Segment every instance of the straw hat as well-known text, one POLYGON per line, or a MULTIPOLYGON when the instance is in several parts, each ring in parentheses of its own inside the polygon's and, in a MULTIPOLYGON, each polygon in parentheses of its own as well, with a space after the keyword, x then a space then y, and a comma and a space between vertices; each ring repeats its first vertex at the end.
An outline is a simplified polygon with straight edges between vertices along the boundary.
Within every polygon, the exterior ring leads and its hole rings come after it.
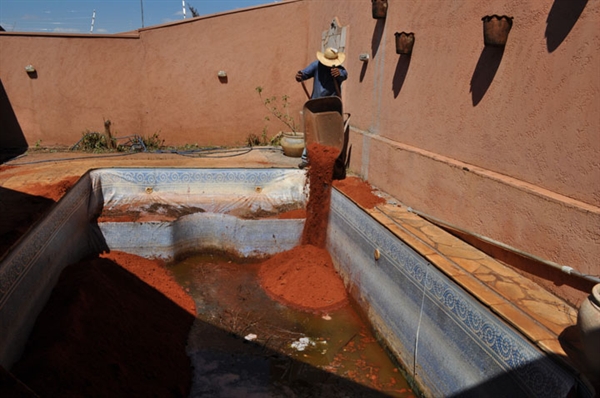
POLYGON ((334 48, 329 47, 323 52, 318 51, 316 54, 318 60, 323 64, 329 67, 340 66, 344 62, 345 58, 345 54, 341 52, 334 48))

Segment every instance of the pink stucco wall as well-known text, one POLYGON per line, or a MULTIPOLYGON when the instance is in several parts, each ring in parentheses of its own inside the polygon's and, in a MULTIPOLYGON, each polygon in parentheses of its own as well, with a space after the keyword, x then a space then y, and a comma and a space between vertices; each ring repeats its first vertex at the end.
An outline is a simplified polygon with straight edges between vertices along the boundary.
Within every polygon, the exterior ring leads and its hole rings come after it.
MULTIPOLYGON (((384 21, 372 20, 370 2, 310 1, 311 36, 308 43, 319 43, 318 26, 324 26, 335 14, 343 25, 349 24, 348 67, 350 76, 343 93, 345 110, 352 113, 353 151, 352 168, 372 183, 390 193, 406 205, 465 230, 502 242, 524 252, 596 276, 600 274, 600 52, 600 2, 545 0, 513 1, 407 1, 389 3, 388 16, 384 21), (485 49, 481 17, 493 14, 513 16, 514 22, 504 51, 485 49), (396 54, 394 32, 415 32, 414 50, 410 57, 396 54), (358 59, 362 52, 372 56, 367 65, 358 59)), ((587 295, 564 274, 556 280, 546 280, 544 266, 539 265, 526 273, 550 289, 575 304, 587 295)))
MULTIPOLYGON (((73 145, 86 129, 101 131, 103 118, 110 118, 118 135, 157 133, 170 144, 241 144, 250 133, 262 134, 265 112, 254 89, 262 85, 266 95, 290 95, 294 113, 298 112, 306 96, 293 78, 295 72, 313 60, 322 34, 335 16, 348 28, 346 47, 349 78, 343 87, 344 111, 351 113, 353 151, 351 169, 406 205, 454 225, 587 274, 600 275, 600 35, 600 1, 586 0, 390 1, 387 19, 373 20, 369 1, 324 1, 296 0, 143 29, 124 37, 88 37, 0 33, 0 78, 29 146, 42 139, 42 145, 73 145), (504 51, 484 48, 481 17, 492 14, 514 16, 514 23, 504 51), (410 57, 395 54, 394 32, 415 32, 415 49, 410 57), (30 79, 22 68, 29 63, 38 67, 38 79, 30 79), (371 55, 368 64, 358 60, 361 52, 371 55), (217 79, 219 69, 227 72, 227 82, 217 79)), ((573 284, 547 280, 532 271, 533 278, 577 305, 587 294, 573 284)), ((284 127, 270 122, 268 134, 272 136, 284 127)))
MULTIPOLYGON (((261 135, 265 123, 266 111, 254 88, 262 85, 265 96, 289 94, 297 118, 304 99, 304 93, 293 77, 306 57, 306 8, 301 1, 292 1, 282 6, 271 5, 147 28, 121 35, 108 36, 86 35, 43 35, 0 33, 0 78, 30 146, 39 141, 46 146, 71 145, 78 141, 86 130, 103 131, 103 119, 110 119, 117 136, 137 134, 147 136, 157 133, 169 144, 230 145, 243 143, 250 133, 261 135), (30 63, 36 67, 38 77, 30 78, 23 68, 30 63), (227 79, 219 79, 217 74, 221 69, 227 73, 227 79)), ((268 135, 273 136, 285 126, 268 122, 268 135)))

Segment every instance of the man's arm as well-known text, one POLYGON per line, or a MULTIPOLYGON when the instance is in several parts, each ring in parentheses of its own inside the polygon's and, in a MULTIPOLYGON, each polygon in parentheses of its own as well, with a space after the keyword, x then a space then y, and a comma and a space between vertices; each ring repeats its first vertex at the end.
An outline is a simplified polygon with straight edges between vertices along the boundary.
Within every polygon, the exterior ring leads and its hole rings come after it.
POLYGON ((314 77, 317 68, 318 62, 319 61, 314 61, 304 69, 297 72, 296 77, 296 81, 300 82, 300 81, 309 79, 314 77))
POLYGON ((333 67, 331 70, 331 75, 339 82, 345 81, 347 78, 348 74, 345 68, 341 67, 333 67))

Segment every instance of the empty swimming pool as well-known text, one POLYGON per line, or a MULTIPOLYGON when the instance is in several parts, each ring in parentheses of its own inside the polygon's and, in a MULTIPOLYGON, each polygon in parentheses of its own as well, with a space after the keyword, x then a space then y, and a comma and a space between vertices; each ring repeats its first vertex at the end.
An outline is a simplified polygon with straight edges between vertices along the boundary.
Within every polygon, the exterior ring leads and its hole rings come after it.
MULTIPOLYGON (((203 249, 218 248, 244 256, 268 255, 291 248, 298 243, 303 220, 255 219, 246 215, 274 212, 304 203, 304 174, 297 170, 265 169, 123 169, 90 170, 56 205, 47 217, 36 225, 7 255, 0 266, 1 365, 8 367, 18 358, 29 331, 64 266, 105 248, 123 251, 146 257, 160 256, 168 258, 203 249), (174 216, 165 212, 161 219, 98 223, 97 218, 102 209, 136 208, 141 212, 158 203, 164 208, 185 208, 184 212, 174 216)), ((575 375, 560 365, 495 315, 347 197, 334 189, 327 233, 327 248, 349 291, 361 307, 385 345, 427 396, 522 396, 563 397, 577 384, 579 396, 592 396, 575 375)))

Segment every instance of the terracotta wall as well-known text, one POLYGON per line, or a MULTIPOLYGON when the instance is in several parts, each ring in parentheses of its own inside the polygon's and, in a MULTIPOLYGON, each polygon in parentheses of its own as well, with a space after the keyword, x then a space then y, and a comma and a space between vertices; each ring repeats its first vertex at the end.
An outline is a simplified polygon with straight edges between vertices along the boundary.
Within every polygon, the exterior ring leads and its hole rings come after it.
MULTIPOLYGON (((386 20, 372 19, 370 2, 310 1, 311 38, 308 45, 319 42, 318 26, 323 26, 334 15, 349 26, 348 67, 350 76, 343 93, 345 110, 352 113, 353 141, 352 167, 375 185, 390 193, 408 206, 457 227, 504 243, 525 252, 597 277, 600 273, 600 81, 600 2, 583 0, 475 1, 390 1, 386 20), (485 48, 481 17, 493 14, 513 16, 514 23, 504 50, 485 48), (415 32, 415 42, 412 56, 396 54, 394 32, 415 32), (372 56, 367 64, 359 60, 361 52, 372 56)), ((512 256, 515 265, 551 290, 576 303, 588 295, 590 283, 581 283, 559 271, 549 271, 545 266, 512 256)))
MULTIPOLYGON (((142 68, 142 60, 139 56, 139 41, 134 38, 49 37, 25 35, 0 37, 0 77, 6 91, 8 99, 29 146, 33 146, 37 143, 44 145, 71 145, 76 143, 86 129, 103 131, 103 118, 111 119, 124 130, 140 128, 139 113, 143 98, 123 93, 137 92, 142 84, 142 76, 136 72, 142 68), (37 71, 29 75, 25 70, 25 65, 33 65, 37 71)), ((3 131, 3 135, 13 134, 13 131, 3 131)))
MULTIPOLYGON (((271 137, 284 126, 263 121, 266 113, 254 89, 260 84, 268 95, 291 95, 293 114, 297 114, 306 96, 293 78, 295 72, 313 60, 322 34, 335 16, 347 28, 347 68, 350 76, 343 86, 344 110, 352 114, 352 169, 406 205, 458 227, 504 243, 547 260, 596 276, 600 274, 600 47, 600 2, 593 0, 390 1, 387 19, 374 20, 369 1, 297 0, 143 29, 126 37, 52 36, 0 33, 0 79, 28 144, 69 145, 77 141, 86 129, 101 130, 103 118, 110 118, 118 135, 157 133, 170 144, 240 144, 252 133, 260 135, 266 124, 271 137), (505 50, 484 48, 481 17, 494 13, 515 17, 505 50), (415 47, 411 56, 395 54, 394 32, 415 32, 415 47), (22 68, 31 63, 39 69, 34 80, 22 68), (369 63, 358 60, 361 53, 370 54, 369 63), (227 71, 226 81, 216 77, 219 70, 227 71)), ((577 305, 588 289, 564 274, 553 274, 538 264, 522 268, 527 274, 577 305)))
POLYGON ((265 125, 270 138, 286 127, 275 122, 266 124, 264 117, 268 114, 254 88, 262 85, 265 96, 288 94, 291 98, 294 115, 300 120, 299 111, 306 95, 294 79, 295 73, 306 57, 306 8, 301 1, 292 1, 284 5, 275 4, 152 27, 125 34, 108 36, 92 35, 51 35, 2 32, 0 36, 0 77, 15 115, 30 147, 40 141, 44 146, 71 145, 76 143, 86 130, 103 131, 103 119, 110 119, 116 136, 140 135, 150 136, 156 133, 170 145, 198 144, 203 145, 231 145, 244 143, 249 134, 261 135, 265 125), (24 67, 30 64, 35 66, 37 74, 33 76, 26 74, 24 67), (227 79, 219 79, 217 74, 221 69, 227 73, 227 79))

